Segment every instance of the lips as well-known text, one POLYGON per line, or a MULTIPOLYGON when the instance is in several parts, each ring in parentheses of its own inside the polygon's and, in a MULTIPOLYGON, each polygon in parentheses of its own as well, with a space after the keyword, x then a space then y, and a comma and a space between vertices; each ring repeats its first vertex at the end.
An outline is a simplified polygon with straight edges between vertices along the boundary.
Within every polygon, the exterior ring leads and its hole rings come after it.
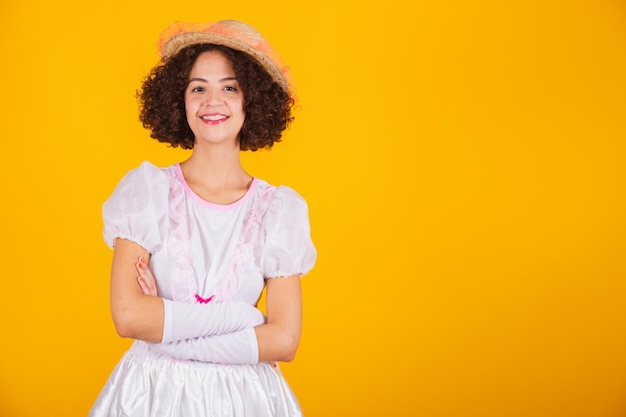
POLYGON ((229 116, 219 113, 212 113, 210 114, 204 114, 199 116, 200 120, 207 124, 217 124, 221 123, 225 121, 229 118, 229 116))

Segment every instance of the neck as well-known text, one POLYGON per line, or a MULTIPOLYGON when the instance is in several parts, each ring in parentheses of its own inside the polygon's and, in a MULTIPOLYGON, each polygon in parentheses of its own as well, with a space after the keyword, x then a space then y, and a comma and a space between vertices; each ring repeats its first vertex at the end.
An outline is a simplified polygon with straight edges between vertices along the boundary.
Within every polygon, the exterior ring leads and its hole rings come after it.
POLYGON ((188 183, 201 187, 215 190, 219 189, 240 188, 243 184, 248 185, 252 178, 244 169, 241 164, 238 146, 225 146, 225 144, 210 146, 195 146, 193 152, 189 159, 181 163, 181 167, 188 183))

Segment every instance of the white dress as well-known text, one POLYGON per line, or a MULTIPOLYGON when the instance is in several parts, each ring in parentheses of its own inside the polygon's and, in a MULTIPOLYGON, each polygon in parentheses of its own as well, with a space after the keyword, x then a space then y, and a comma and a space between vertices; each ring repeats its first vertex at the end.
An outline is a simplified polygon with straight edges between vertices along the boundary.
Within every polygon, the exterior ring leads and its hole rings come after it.
MULTIPOLYGON (((237 300, 256 305, 264 286, 264 279, 290 276, 309 272, 316 260, 316 252, 311 240, 306 202, 293 190, 285 186, 276 187, 255 178, 246 194, 238 201, 229 205, 216 205, 203 200, 186 185, 179 164, 163 169, 144 161, 141 166, 129 172, 121 181, 103 207, 105 241, 112 247, 117 237, 129 239, 144 247, 151 255, 150 267, 156 278, 158 293, 162 298, 191 303, 209 299, 219 301, 237 300)), ((279 370, 266 363, 230 365, 178 359, 159 353, 151 343, 136 340, 119 362, 106 383, 90 412, 91 417, 117 416, 148 417, 301 416, 301 410, 295 397, 279 370)))

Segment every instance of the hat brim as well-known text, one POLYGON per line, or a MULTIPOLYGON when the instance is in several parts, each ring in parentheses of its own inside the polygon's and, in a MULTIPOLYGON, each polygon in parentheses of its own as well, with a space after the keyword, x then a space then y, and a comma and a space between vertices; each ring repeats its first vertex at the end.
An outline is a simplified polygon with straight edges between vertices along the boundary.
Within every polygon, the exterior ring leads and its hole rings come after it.
POLYGON ((254 29, 240 22, 235 22, 254 31, 251 36, 237 32, 230 27, 223 25, 234 21, 223 21, 208 26, 203 30, 187 30, 178 23, 174 23, 179 32, 165 38, 162 34, 160 45, 161 60, 165 61, 178 53, 187 46, 199 44, 213 44, 228 47, 246 53, 259 63, 280 86, 284 91, 293 96, 293 88, 288 81, 285 75, 288 69, 278 55, 264 39, 254 29))

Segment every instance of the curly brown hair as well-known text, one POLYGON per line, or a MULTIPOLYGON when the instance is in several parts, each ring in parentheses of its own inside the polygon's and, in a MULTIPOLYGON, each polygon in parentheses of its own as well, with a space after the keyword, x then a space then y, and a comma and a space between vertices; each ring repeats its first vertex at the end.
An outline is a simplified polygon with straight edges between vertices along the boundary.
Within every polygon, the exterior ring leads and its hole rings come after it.
POLYGON ((136 93, 139 102, 140 120, 145 128, 151 131, 151 137, 175 147, 179 146, 185 149, 192 149, 194 145, 194 135, 187 122, 185 109, 184 94, 189 82, 189 75, 193 65, 200 54, 207 51, 219 51, 231 62, 244 97, 244 106, 245 120, 239 135, 240 149, 254 151, 264 148, 270 149, 274 143, 280 141, 283 132, 294 119, 291 113, 294 101, 255 60, 245 53, 221 45, 207 44, 197 44, 186 47, 167 60, 156 65, 144 80, 142 86, 136 93))

